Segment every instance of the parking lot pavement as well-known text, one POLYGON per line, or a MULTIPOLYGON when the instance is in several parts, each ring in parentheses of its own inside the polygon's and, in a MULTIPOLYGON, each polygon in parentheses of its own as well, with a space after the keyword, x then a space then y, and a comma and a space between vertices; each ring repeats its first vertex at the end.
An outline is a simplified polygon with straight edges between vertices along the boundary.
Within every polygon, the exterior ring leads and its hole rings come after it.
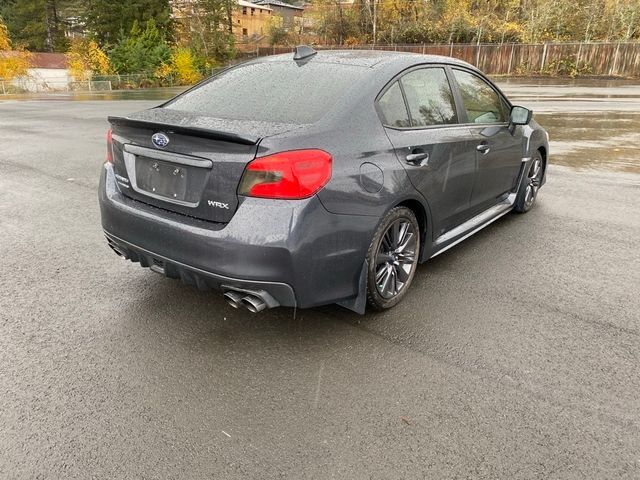
MULTIPOLYGON (((199 291, 117 258, 107 247, 101 232, 96 190, 105 148, 106 115, 128 113, 154 104, 149 101, 0 101, 0 343, 0 478, 317 478, 321 479, 470 478, 640 478, 640 235, 638 149, 615 152, 610 140, 618 123, 576 126, 581 117, 565 100, 557 110, 552 99, 545 99, 539 121, 551 123, 552 147, 560 151, 534 209, 526 215, 510 214, 453 249, 421 266, 405 302, 389 312, 359 316, 335 306, 309 310, 278 309, 255 315, 228 307, 219 293, 199 291), (580 136, 589 134, 592 150, 614 161, 598 162, 588 156, 579 164, 580 136)), ((525 85, 507 85, 510 93, 535 103, 525 85)), ((604 99, 598 107, 612 119, 617 115, 604 99)), ((637 122, 639 117, 627 111, 624 122, 637 122)))

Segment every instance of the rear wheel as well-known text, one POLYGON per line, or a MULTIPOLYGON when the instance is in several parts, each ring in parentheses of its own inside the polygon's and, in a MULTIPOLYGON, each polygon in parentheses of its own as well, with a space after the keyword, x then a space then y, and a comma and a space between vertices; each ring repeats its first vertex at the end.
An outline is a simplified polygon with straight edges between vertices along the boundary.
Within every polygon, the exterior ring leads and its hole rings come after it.
POLYGON ((531 209, 535 202, 542 179, 543 171, 543 160, 540 152, 536 151, 533 155, 527 175, 523 180, 519 189, 514 209, 520 213, 525 213, 531 209))
POLYGON ((368 252, 368 264, 367 297, 369 305, 378 311, 393 307, 403 298, 412 282, 416 269, 419 256, 420 244, 420 229, 414 213, 406 207, 396 207, 385 216, 375 233, 368 252))

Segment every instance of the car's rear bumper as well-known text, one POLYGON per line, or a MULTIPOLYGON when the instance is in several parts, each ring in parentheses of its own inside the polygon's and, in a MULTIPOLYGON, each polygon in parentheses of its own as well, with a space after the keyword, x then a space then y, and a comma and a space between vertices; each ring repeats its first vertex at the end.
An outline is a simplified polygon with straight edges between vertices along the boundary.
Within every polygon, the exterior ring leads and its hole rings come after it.
POLYGON ((110 243, 131 259, 149 267, 161 262, 164 274, 204 288, 222 289, 230 287, 265 290, 283 306, 297 306, 302 308, 343 301, 356 297, 360 290, 360 275, 371 237, 378 221, 376 217, 339 215, 328 213, 316 197, 295 201, 243 198, 230 223, 221 224, 200 220, 154 207, 123 195, 117 186, 112 168, 107 164, 102 172, 99 193, 103 229, 110 243))
POLYGON ((170 278, 181 279, 184 283, 195 286, 201 289, 212 289, 223 290, 234 289, 252 291, 264 291, 274 298, 279 305, 283 306, 296 307, 295 293, 290 285, 278 282, 263 282, 229 277, 202 270, 176 261, 127 242, 105 231, 109 246, 119 255, 133 262, 139 262, 143 267, 147 267, 170 278))

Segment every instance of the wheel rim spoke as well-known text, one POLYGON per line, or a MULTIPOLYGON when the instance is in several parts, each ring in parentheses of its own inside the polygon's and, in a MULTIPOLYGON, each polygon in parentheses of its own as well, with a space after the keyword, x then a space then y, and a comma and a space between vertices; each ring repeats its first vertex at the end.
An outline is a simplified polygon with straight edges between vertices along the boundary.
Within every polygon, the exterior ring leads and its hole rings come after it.
POLYGON ((400 235, 400 226, 399 222, 395 222, 393 225, 392 242, 392 246, 394 250, 398 248, 398 244, 400 235))
POLYGON ((392 272, 393 270, 391 266, 387 265, 384 271, 383 278, 379 286, 380 293, 387 298, 388 294, 389 284, 392 276, 392 272))
POLYGON ((399 281, 403 284, 409 279, 410 273, 410 269, 408 273, 403 266, 400 266, 396 268, 396 275, 399 281))
POLYGON ((397 250, 399 252, 403 252, 407 247, 414 237, 415 236, 413 232, 410 232, 406 233, 404 238, 397 250))
POLYGON ((397 292, 397 282, 396 269, 393 267, 391 267, 391 271, 390 278, 391 279, 387 293, 391 296, 395 295, 397 292))
POLYGON ((415 260, 415 255, 413 251, 408 251, 401 253, 398 257, 399 262, 403 265, 412 265, 415 260))
POLYGON ((408 232, 410 226, 407 222, 403 222, 399 224, 398 237, 397 243, 396 250, 400 250, 401 247, 404 242, 408 232))
POLYGON ((393 250, 392 246, 392 242, 390 239, 390 231, 387 231, 383 237, 381 247, 382 247, 387 251, 393 250))
POLYGON ((388 253, 380 252, 377 254, 376 261, 376 265, 380 265, 386 263, 391 262, 394 260, 393 256, 388 253))

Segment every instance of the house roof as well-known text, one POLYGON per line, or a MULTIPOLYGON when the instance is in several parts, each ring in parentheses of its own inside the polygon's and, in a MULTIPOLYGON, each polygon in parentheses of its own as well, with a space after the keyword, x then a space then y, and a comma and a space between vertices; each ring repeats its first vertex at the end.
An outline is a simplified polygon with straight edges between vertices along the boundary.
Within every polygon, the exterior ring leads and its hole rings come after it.
POLYGON ((66 55, 62 53, 56 53, 36 52, 31 54, 30 62, 31 68, 56 69, 68 69, 68 61, 66 55))
POLYGON ((260 5, 267 5, 293 9, 301 11, 305 9, 302 7, 286 3, 280 0, 256 0, 255 4, 256 3, 260 5))
POLYGON ((237 0, 237 4, 242 7, 255 8, 271 11, 272 9, 264 5, 261 5, 256 3, 252 3, 245 0, 237 0))
MULTIPOLYGON (((55 69, 68 69, 68 62, 65 54, 59 53, 36 52, 34 53, 29 53, 29 68, 55 69)), ((23 52, 17 51, 0 51, 0 57, 8 58, 17 57, 23 52)))

